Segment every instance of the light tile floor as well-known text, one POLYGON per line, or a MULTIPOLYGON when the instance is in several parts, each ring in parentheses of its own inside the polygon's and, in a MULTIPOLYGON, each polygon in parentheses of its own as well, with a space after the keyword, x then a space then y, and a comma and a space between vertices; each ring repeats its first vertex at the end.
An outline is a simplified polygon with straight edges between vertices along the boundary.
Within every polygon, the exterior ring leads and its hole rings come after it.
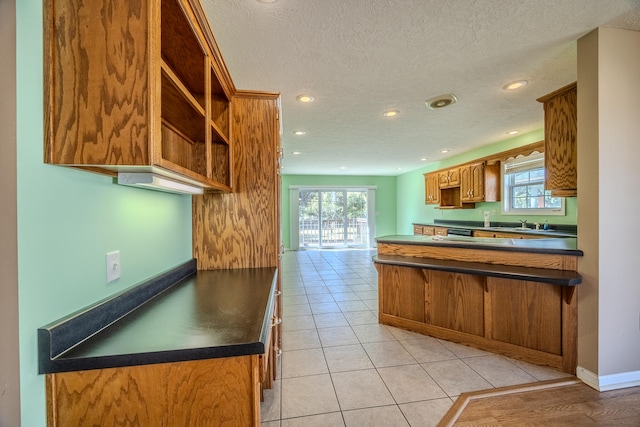
POLYGON ((377 311, 377 273, 370 258, 376 253, 372 250, 316 250, 284 253, 282 270, 283 288, 283 352, 279 362, 278 377, 272 390, 266 390, 261 408, 262 425, 266 427, 395 426, 435 426, 461 393, 559 378, 568 375, 553 369, 541 367, 465 346, 378 324, 377 311))

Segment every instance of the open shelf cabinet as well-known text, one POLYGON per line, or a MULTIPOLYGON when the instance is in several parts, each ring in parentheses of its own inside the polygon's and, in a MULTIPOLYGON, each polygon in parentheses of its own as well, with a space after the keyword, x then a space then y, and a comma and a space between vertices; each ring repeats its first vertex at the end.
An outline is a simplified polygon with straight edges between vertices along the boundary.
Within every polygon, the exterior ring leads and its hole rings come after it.
POLYGON ((102 13, 110 7, 108 1, 46 0, 45 53, 47 68, 45 75, 45 159, 47 163, 84 168, 114 176, 119 172, 151 172, 202 187, 206 190, 230 192, 232 188, 231 94, 235 90, 221 59, 217 47, 203 26, 204 15, 198 2, 187 0, 147 0, 136 4, 125 2, 110 14, 102 13))

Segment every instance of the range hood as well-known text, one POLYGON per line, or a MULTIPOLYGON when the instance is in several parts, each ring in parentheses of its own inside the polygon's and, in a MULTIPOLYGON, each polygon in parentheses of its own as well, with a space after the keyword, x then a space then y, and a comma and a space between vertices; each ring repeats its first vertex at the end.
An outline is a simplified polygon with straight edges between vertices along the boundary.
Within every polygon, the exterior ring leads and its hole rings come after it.
POLYGON ((198 186, 174 180, 154 173, 144 172, 118 172, 118 184, 137 187, 154 190, 178 194, 182 194, 199 195, 204 193, 203 188, 198 186))

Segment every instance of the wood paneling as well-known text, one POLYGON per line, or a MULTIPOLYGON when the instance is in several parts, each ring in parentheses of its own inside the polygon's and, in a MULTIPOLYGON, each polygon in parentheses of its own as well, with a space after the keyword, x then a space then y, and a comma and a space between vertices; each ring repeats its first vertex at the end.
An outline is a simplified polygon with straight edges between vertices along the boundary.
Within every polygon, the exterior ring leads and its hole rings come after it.
POLYGON ((545 116, 545 189, 551 190, 553 196, 575 196, 577 192, 577 83, 572 83, 537 100, 543 103, 545 116))
MULTIPOLYGON (((474 346, 481 349, 496 352, 532 363, 551 366, 575 375, 577 360, 577 288, 529 281, 481 276, 473 274, 431 270, 419 266, 413 267, 378 264, 379 280, 379 319, 381 323, 412 330, 439 338, 474 346), (414 300, 421 297, 420 291, 424 283, 424 320, 420 320, 421 312, 414 300)), ((378 256, 391 255, 418 256, 447 260, 482 262, 501 265, 521 265, 527 267, 541 267, 546 259, 556 269, 575 270, 576 256, 569 256, 536 254, 499 251, 468 250, 463 248, 432 247, 415 245, 378 244, 378 256), (533 259, 522 263, 520 255, 533 259), (491 259, 492 253, 499 259, 491 259)))
MULTIPOLYGON (((109 13, 96 13, 96 4, 79 0, 67 0, 63 2, 47 0, 44 7, 45 72, 44 77, 45 99, 45 161, 49 163, 98 165, 109 164, 145 165, 150 163, 148 144, 150 128, 149 117, 149 73, 150 63, 148 22, 150 9, 145 2, 136 1, 126 2, 116 7, 109 7, 109 13)), ((103 2, 102 10, 107 8, 107 2, 103 2)))
POLYGON ((232 105, 234 192, 229 194, 210 193, 193 197, 193 236, 194 256, 198 261, 198 269, 261 267, 277 266, 280 246, 278 197, 280 182, 278 171, 279 125, 278 95, 273 94, 255 94, 251 96, 235 96, 232 105))
POLYGON ((379 291, 381 294, 379 298, 382 312, 387 314, 421 322, 425 322, 425 296, 426 278, 422 270, 413 268, 401 267, 386 265, 381 265, 379 269, 380 281, 379 291))
POLYGON ((545 284, 498 278, 488 277, 487 282, 492 322, 490 330, 492 339, 546 352, 561 355, 562 351, 562 287, 545 284))
POLYGON ((259 426, 258 375, 258 356, 237 357, 205 360, 52 374, 47 375, 48 425, 53 427, 110 426, 191 426, 196 427, 208 425, 225 426, 259 426))
POLYGON ((480 336, 484 336, 484 304, 483 300, 485 277, 471 275, 430 270, 429 275, 429 283, 427 299, 427 323, 452 330, 480 336))
POLYGON ((577 257, 557 254, 547 254, 520 252, 489 250, 483 250, 437 246, 408 245, 385 243, 378 243, 378 254, 383 255, 399 255, 415 257, 425 257, 439 259, 446 259, 470 262, 482 262, 492 264, 514 265, 528 267, 544 268, 566 270, 577 270, 577 257))

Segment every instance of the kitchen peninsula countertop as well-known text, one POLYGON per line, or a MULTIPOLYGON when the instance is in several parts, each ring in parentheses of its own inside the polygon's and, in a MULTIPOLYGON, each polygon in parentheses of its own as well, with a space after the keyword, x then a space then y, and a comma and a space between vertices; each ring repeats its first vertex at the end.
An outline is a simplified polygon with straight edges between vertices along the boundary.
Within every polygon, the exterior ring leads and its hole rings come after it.
POLYGON ((179 267, 182 271, 179 275, 164 274, 71 315, 38 329, 38 343, 41 373, 61 372, 247 355, 264 353, 270 325, 276 284, 277 268, 267 268, 197 271, 193 260, 179 267))
POLYGON ((468 237, 464 236, 431 236, 409 235, 388 235, 375 238, 378 244, 393 244, 449 247, 484 250, 493 250, 519 252, 525 252, 547 254, 554 254, 582 256, 583 252, 577 248, 577 238, 572 238, 524 239, 468 237))

